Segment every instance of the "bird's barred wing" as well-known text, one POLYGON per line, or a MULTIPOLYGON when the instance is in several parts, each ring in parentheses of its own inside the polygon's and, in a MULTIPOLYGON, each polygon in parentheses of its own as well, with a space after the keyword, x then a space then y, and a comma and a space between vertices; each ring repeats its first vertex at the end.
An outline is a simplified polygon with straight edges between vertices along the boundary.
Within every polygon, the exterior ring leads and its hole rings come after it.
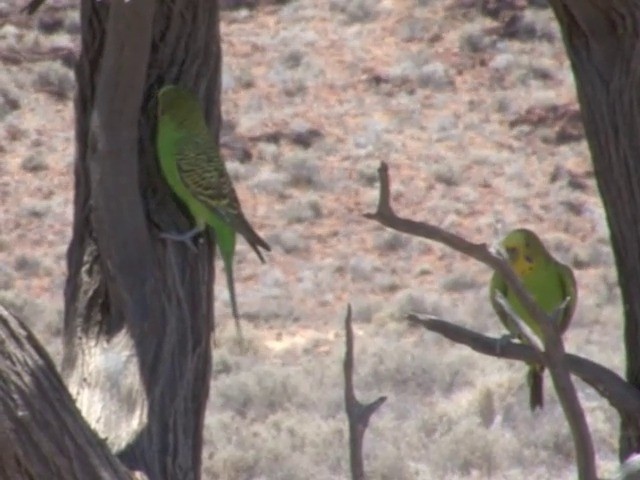
POLYGON ((189 191, 196 199, 219 215, 230 224, 232 217, 240 213, 240 206, 238 198, 230 178, 216 147, 210 139, 186 139, 181 142, 177 150, 177 169, 181 180, 189 191))
POLYGON ((577 289, 575 277, 571 268, 563 264, 558 262, 557 266, 560 276, 563 299, 569 299, 564 309, 560 324, 560 332, 563 333, 567 330, 576 308, 577 302, 577 289))

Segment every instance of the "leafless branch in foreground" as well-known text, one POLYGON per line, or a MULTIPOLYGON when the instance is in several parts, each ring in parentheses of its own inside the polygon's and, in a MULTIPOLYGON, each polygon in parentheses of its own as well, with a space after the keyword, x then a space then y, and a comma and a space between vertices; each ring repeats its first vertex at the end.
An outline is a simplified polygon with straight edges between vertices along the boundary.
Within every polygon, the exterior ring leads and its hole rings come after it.
POLYGON ((111 480, 131 478, 131 474, 113 455, 87 424, 80 414, 48 355, 28 328, 0 305, 0 478, 17 480, 53 478, 111 480))
POLYGON ((399 217, 394 213, 390 203, 390 185, 388 167, 384 161, 378 169, 380 184, 379 201, 376 212, 364 216, 394 230, 441 243, 488 266, 502 276, 507 284, 514 292, 524 308, 540 326, 543 338, 544 351, 540 352, 549 371, 560 402, 571 431, 576 452, 576 461, 580 480, 596 480, 595 452, 589 429, 566 363, 564 346, 551 318, 535 303, 507 262, 502 258, 489 251, 485 244, 474 244, 459 236, 431 224, 411 220, 399 217))
POLYGON ((364 464, 363 459, 363 445, 364 435, 370 419, 374 412, 386 401, 386 397, 382 396, 373 402, 368 404, 363 404, 358 401, 355 395, 353 383, 354 357, 353 334, 351 315, 351 307, 349 304, 345 320, 346 348, 344 362, 345 392, 345 404, 349 427, 349 443, 351 474, 353 480, 365 480, 364 464))

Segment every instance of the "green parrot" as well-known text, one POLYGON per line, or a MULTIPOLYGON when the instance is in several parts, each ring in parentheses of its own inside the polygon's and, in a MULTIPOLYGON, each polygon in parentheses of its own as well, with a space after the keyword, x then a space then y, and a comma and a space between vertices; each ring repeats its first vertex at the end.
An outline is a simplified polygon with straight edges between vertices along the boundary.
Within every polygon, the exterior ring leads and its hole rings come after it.
MULTIPOLYGON (((532 297, 546 313, 551 314, 564 304, 564 308, 559 314, 559 331, 562 335, 567 329, 574 313, 577 301, 577 291, 575 278, 571 269, 553 258, 535 233, 527 229, 516 229, 507 234, 501 243, 507 255, 510 265, 532 297)), ((513 310, 538 337, 542 339, 541 327, 527 314, 512 290, 510 290, 500 273, 495 272, 491 280, 490 289, 490 297, 492 305, 502 323, 512 335, 524 340, 519 328, 511 316, 496 299, 497 291, 502 294, 513 310)), ((530 363, 527 378, 530 391, 530 407, 532 411, 543 406, 543 380, 544 366, 530 363)))
POLYGON ((243 214, 240 203, 215 141, 208 128, 200 105, 195 95, 178 86, 168 85, 159 90, 158 99, 157 148, 162 173, 174 193, 187 206, 195 221, 195 228, 183 234, 163 234, 164 237, 176 240, 188 241, 208 226, 213 229, 218 247, 223 260, 233 315, 239 333, 240 329, 233 274, 233 260, 236 242, 236 232, 243 236, 262 262, 266 262, 259 248, 270 251, 270 246, 256 233, 243 214))

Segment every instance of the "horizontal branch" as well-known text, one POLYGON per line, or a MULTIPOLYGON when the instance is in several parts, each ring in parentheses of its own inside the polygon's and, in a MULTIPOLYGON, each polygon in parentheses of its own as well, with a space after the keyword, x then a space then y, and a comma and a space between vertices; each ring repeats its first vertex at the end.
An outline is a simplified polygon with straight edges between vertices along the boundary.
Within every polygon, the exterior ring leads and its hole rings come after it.
MULTIPOLYGON (((486 336, 466 328, 444 320, 433 317, 423 318, 411 313, 407 318, 411 322, 448 339, 456 343, 464 345, 479 353, 494 357, 528 362, 545 363, 544 358, 531 346, 506 340, 504 337, 498 338, 486 336)), ((619 375, 607 368, 586 358, 576 355, 567 353, 565 357, 567 366, 570 372, 595 389, 621 415, 638 418, 640 410, 640 392, 629 384, 619 375)))

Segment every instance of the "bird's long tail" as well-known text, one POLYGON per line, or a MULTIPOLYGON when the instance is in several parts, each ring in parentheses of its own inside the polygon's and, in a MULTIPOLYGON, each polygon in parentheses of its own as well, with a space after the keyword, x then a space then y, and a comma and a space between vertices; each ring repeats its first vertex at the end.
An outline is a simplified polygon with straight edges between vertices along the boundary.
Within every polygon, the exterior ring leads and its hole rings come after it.
POLYGON ((530 408, 532 412, 539 408, 542 409, 544 405, 543 383, 544 367, 540 365, 530 365, 527 376, 527 382, 529 386, 530 398, 530 408))
POLYGON ((260 259, 262 263, 266 262, 259 248, 261 248, 267 251, 271 251, 269 244, 256 233, 244 216, 241 215, 237 221, 237 225, 233 225, 237 232, 241 234, 260 259))
POLYGON ((234 276, 233 269, 233 258, 223 255, 223 260, 228 291, 229 292, 232 314, 234 318, 237 333, 240 338, 242 338, 242 332, 237 303, 236 297, 234 276))
POLYGON ((241 339, 242 335, 236 297, 235 284, 233 269, 233 265, 236 241, 236 233, 232 227, 219 220, 212 229, 213 233, 215 237, 218 250, 222 259, 225 272, 227 286, 230 298, 232 313, 235 322, 237 333, 241 339))

